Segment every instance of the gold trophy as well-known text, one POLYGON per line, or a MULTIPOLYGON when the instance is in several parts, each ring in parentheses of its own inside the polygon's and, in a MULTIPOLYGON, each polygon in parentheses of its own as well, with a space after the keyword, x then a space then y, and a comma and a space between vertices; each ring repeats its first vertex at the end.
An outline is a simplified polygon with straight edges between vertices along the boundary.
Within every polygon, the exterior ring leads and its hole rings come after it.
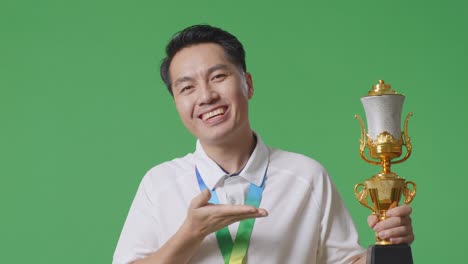
MULTIPOLYGON (((355 115, 361 125, 360 156, 368 163, 382 166, 382 171, 361 183, 355 185, 354 192, 359 202, 378 216, 379 221, 386 219, 386 211, 399 205, 402 194, 404 197, 404 203, 409 204, 416 195, 416 184, 411 181, 407 181, 391 171, 391 165, 404 162, 411 156, 412 147, 408 133, 408 122, 413 113, 409 112, 404 123, 403 133, 401 129, 401 113, 405 96, 398 93, 380 79, 378 84, 374 85, 372 90, 368 92, 368 96, 360 98, 365 110, 368 129, 367 134, 363 121, 359 115, 355 115), (405 155, 401 159, 403 146, 407 147, 405 155), (365 150, 367 146, 369 157, 368 159, 365 150)), ((376 232, 376 245, 370 247, 368 251, 367 263, 413 263, 410 246, 406 245, 394 245, 388 240, 379 238, 376 232)))

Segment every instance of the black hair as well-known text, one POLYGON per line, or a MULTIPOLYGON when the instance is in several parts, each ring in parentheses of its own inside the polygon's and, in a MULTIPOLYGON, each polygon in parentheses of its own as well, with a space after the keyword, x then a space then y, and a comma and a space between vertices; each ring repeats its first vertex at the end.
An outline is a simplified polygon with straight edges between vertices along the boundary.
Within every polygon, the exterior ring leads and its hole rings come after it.
POLYGON ((160 74, 162 79, 166 85, 169 92, 173 95, 169 73, 169 66, 174 56, 182 49, 194 45, 204 43, 214 43, 220 45, 223 49, 228 59, 239 67, 242 71, 246 72, 245 53, 244 48, 238 39, 230 33, 219 28, 208 25, 194 25, 184 29, 173 36, 166 47, 166 57, 162 60, 160 68, 160 74))

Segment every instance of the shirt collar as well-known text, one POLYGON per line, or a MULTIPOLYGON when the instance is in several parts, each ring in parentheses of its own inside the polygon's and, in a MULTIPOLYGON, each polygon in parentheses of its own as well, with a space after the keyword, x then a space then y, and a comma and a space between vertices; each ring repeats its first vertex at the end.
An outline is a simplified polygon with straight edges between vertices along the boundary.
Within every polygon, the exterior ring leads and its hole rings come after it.
MULTIPOLYGON (((263 142, 260 137, 256 134, 257 140, 256 146, 247 163, 240 173, 238 175, 249 181, 251 183, 260 186, 262 183, 265 176, 269 161, 269 151, 267 146, 263 142)), ((196 145, 196 150, 194 154, 195 164, 203 180, 209 189, 213 190, 218 183, 228 174, 214 161, 206 154, 198 139, 196 145)))

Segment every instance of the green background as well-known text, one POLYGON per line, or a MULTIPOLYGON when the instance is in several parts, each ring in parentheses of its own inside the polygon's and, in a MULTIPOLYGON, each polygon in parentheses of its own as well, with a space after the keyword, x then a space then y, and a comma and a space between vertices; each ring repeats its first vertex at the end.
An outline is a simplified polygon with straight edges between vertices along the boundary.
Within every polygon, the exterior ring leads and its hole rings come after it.
POLYGON ((327 168, 355 219, 364 247, 373 242, 373 232, 366 226, 367 210, 354 200, 353 185, 378 172, 378 167, 366 164, 358 155, 359 124, 353 117, 355 113, 364 114, 359 99, 381 78, 407 97, 403 113, 415 112, 409 124, 414 150, 412 157, 406 162, 393 168, 397 173, 418 183, 418 193, 413 203, 413 222, 417 239, 412 246, 415 263, 460 263, 467 258, 464 192, 468 183, 465 169, 467 124, 467 49, 468 1, 281 1, 277 2, 243 1, 90 1, 40 1, 0 0, 0 250, 2 263, 109 263, 129 207, 143 174, 155 164, 192 152, 196 142, 183 126, 158 73, 165 45, 174 32, 192 24, 207 23, 219 26, 233 33, 243 42, 247 52, 247 65, 254 78, 255 94, 251 102, 251 124, 267 144, 314 157, 327 168))

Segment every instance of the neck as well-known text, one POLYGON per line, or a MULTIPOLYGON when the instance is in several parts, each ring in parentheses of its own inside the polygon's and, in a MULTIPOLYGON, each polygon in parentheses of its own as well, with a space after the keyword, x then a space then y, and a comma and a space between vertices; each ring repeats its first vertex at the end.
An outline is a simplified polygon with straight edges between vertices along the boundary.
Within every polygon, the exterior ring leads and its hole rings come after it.
POLYGON ((249 133, 242 137, 238 137, 235 142, 229 142, 222 144, 205 144, 200 142, 204 150, 208 156, 212 159, 224 170, 229 173, 236 173, 240 171, 246 164, 255 148, 256 144, 256 138, 251 130, 249 133))

